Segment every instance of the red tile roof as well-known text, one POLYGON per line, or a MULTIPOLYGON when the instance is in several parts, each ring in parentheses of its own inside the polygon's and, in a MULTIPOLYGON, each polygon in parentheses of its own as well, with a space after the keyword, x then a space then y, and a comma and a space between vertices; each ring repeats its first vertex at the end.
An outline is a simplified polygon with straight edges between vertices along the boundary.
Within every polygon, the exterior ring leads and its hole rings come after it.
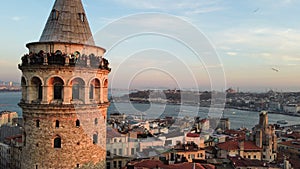
POLYGON ((290 134, 283 134, 280 136, 285 137, 286 137, 294 139, 300 139, 300 133, 298 132, 294 132, 290 134))
POLYGON ((234 140, 232 140, 222 143, 217 144, 217 147, 220 149, 229 151, 230 150, 237 150, 239 149, 238 144, 238 142, 234 140))
POLYGON ((296 148, 300 148, 300 140, 289 140, 291 141, 287 141, 278 143, 279 145, 283 145, 296 148))
POLYGON ((258 160, 254 160, 238 157, 230 157, 228 158, 232 161, 232 165, 233 164, 235 168, 244 167, 263 167, 268 168, 268 167, 265 162, 258 160))
MULTIPOLYGON (((230 150, 238 150, 240 149, 239 145, 239 141, 235 140, 232 140, 222 143, 217 144, 217 147, 220 149, 229 151, 230 150)), ((261 150, 261 148, 255 145, 254 142, 250 141, 244 141, 244 150, 246 151, 261 150)))
POLYGON ((110 138, 121 137, 122 136, 119 132, 111 128, 107 128, 107 133, 106 134, 107 138, 112 139, 110 138))
POLYGON ((190 137, 200 137, 200 134, 194 133, 187 133, 187 135, 185 136, 190 137))
POLYGON ((167 165, 162 163, 161 161, 157 160, 142 160, 144 161, 134 163, 134 167, 137 169, 144 168, 150 168, 148 169, 159 167, 159 168, 168 169, 194 169, 194 165, 195 165, 195 169, 214 169, 216 168, 212 165, 206 164, 207 165, 202 165, 198 163, 192 163, 184 162, 186 163, 175 164, 167 165))
POLYGON ((263 149, 257 146, 256 145, 254 142, 250 141, 245 141, 244 144, 244 150, 259 150, 263 149))

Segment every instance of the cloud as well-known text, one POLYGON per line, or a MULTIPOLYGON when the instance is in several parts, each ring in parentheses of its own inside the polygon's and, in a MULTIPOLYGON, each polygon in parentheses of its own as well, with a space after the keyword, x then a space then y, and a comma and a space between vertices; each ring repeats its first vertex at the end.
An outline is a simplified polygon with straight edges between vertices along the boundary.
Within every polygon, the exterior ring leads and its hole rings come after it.
POLYGON ((239 28, 223 30, 219 32, 214 34, 212 38, 216 46, 217 50, 226 55, 233 56, 237 55, 237 50, 240 57, 253 57, 263 59, 267 61, 278 62, 286 62, 288 63, 300 61, 299 45, 300 43, 300 31, 295 29, 287 28, 269 28, 265 27, 263 28, 257 28, 253 29, 245 28, 239 28))
POLYGON ((13 21, 18 21, 22 20, 22 17, 16 16, 15 16, 11 18, 13 21))
POLYGON ((227 55, 232 56, 236 56, 238 54, 235 52, 227 52, 227 55))
POLYGON ((150 1, 146 0, 115 0, 115 2, 120 3, 129 7, 137 9, 148 10, 172 11, 188 11, 183 13, 186 14, 195 14, 206 13, 216 11, 223 9, 223 8, 219 6, 219 0, 209 0, 211 1, 203 0, 179 0, 175 2, 171 0, 154 0, 150 1))

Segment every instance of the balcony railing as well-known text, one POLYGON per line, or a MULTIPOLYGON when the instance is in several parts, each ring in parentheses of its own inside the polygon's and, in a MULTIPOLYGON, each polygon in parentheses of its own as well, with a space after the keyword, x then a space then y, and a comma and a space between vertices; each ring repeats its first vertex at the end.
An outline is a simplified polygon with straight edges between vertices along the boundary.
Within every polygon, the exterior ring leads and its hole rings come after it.
POLYGON ((21 64, 19 64, 20 67, 24 66, 35 65, 51 65, 70 66, 89 67, 102 69, 110 71, 109 64, 108 60, 104 58, 101 56, 96 56, 93 54, 88 55, 72 54, 63 54, 59 52, 55 53, 48 53, 41 52, 37 53, 33 53, 25 54, 21 59, 21 64))

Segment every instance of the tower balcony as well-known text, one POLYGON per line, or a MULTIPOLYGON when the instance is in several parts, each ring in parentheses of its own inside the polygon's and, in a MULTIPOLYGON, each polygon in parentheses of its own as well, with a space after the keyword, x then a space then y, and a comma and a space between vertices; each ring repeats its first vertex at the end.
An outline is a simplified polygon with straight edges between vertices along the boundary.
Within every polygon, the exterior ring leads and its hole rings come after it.
POLYGON ((17 65, 21 71, 23 67, 31 66, 29 67, 36 66, 40 66, 45 65, 43 66, 52 65, 74 67, 75 67, 98 68, 96 69, 106 70, 110 71, 109 64, 108 60, 104 58, 101 56, 95 56, 94 54, 86 55, 85 54, 81 55, 78 51, 73 54, 64 54, 59 51, 58 51, 54 53, 45 53, 42 51, 38 52, 40 53, 33 53, 25 54, 21 59, 21 64, 17 65))

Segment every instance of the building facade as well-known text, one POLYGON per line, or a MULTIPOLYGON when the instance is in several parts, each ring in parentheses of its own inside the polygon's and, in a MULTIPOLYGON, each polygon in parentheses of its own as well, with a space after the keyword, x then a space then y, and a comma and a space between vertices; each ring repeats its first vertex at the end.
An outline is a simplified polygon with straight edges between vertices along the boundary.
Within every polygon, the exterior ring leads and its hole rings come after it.
POLYGON ((105 168, 106 148, 106 119, 107 109, 109 105, 108 96, 108 74, 110 71, 107 60, 102 57, 106 50, 95 45, 81 0, 56 0, 43 32, 39 41, 27 44, 29 52, 21 58, 22 62, 18 67, 22 72, 21 84, 22 88, 22 98, 19 104, 23 111, 24 127, 22 157, 21 164, 23 169, 58 168, 105 168))
POLYGON ((18 118, 18 116, 17 112, 3 111, 1 112, 0 113, 0 127, 3 125, 11 125, 13 124, 13 120, 14 118, 18 118))
POLYGON ((272 125, 268 124, 268 113, 264 111, 262 111, 259 116, 259 124, 254 127, 253 130, 253 141, 255 142, 256 146, 262 148, 262 160, 270 162, 276 160, 277 156, 277 137, 275 133, 275 127, 272 125))

